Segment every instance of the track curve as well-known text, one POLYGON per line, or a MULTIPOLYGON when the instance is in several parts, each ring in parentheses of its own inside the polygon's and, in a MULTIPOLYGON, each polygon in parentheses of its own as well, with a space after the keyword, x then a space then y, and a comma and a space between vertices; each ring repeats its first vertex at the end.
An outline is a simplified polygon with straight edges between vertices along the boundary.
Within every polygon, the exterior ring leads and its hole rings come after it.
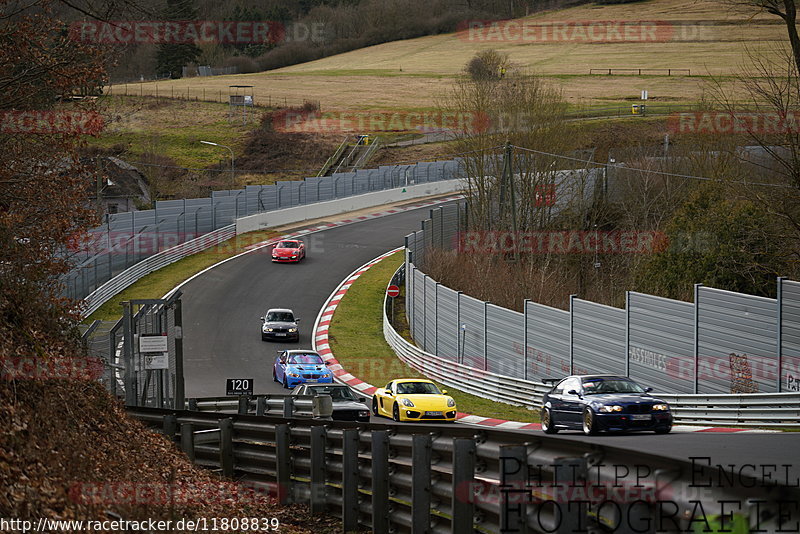
MULTIPOLYGON (((271 372, 276 349, 311 347, 314 320, 332 291, 355 269, 385 252, 402 245, 404 236, 420 228, 424 207, 417 209, 318 232, 304 237, 309 250, 307 259, 298 264, 272 264, 268 248, 242 255, 206 271, 183 285, 185 385, 187 397, 223 396, 226 378, 253 378, 255 394, 286 392, 280 385, 273 382, 271 372), (302 319, 299 343, 261 342, 259 317, 270 307, 290 307, 302 319)), ((564 439, 593 441, 644 450, 674 458, 707 457, 712 464, 790 465, 786 472, 795 478, 800 475, 800 433, 734 433, 696 432, 664 435, 640 434, 587 438, 577 433, 561 433, 564 439)), ((393 424, 389 419, 373 418, 375 422, 393 424)))

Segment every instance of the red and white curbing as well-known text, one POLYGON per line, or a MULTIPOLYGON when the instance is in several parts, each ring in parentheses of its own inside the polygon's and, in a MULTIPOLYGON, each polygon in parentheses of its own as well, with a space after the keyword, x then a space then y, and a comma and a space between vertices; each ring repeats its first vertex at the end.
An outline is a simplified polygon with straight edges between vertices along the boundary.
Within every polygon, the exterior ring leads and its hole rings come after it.
MULTIPOLYGON (((333 372, 337 380, 367 395, 372 395, 378 388, 358 378, 346 371, 334 356, 330 348, 328 335, 330 323, 341 300, 356 280, 373 266, 403 248, 399 247, 380 256, 361 266, 348 276, 334 291, 323 306, 315 322, 313 347, 329 364, 328 368, 333 372)), ((496 428, 506 430, 541 430, 541 425, 537 423, 528 423, 483 417, 460 412, 456 415, 458 422, 496 428)), ((673 425, 673 432, 717 432, 730 433, 737 432, 760 433, 769 433, 778 431, 719 427, 684 425, 673 425)))
POLYGON ((464 195, 453 195, 445 198, 417 202, 404 206, 397 207, 384 211, 337 221, 303 229, 268 240, 249 245, 243 250, 251 250, 268 246, 284 239, 291 239, 328 229, 347 225, 404 212, 422 207, 435 205, 461 199, 464 195))

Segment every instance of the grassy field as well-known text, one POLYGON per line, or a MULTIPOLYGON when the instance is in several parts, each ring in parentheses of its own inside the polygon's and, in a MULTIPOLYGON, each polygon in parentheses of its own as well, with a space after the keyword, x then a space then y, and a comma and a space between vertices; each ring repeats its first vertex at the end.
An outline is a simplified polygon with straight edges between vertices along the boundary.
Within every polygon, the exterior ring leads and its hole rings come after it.
POLYGON ((190 167, 203 167, 230 160, 229 152, 222 148, 201 144, 201 139, 229 146, 238 152, 245 134, 255 129, 257 124, 255 119, 244 125, 239 121, 228 121, 228 105, 209 102, 192 102, 170 99, 152 100, 119 96, 104 97, 100 102, 100 110, 107 119, 102 135, 89 141, 92 146, 108 148, 122 145, 128 153, 127 159, 133 162, 135 156, 150 152, 171 158, 178 165, 190 167))
POLYGON ((578 24, 589 21, 658 21, 664 30, 657 33, 657 42, 590 42, 586 39, 560 38, 547 42, 513 38, 494 38, 490 35, 448 34, 387 43, 265 73, 185 79, 156 83, 135 84, 135 90, 144 94, 175 92, 192 96, 227 94, 228 86, 234 84, 251 84, 257 102, 266 103, 268 99, 285 98, 297 102, 307 99, 321 102, 323 109, 424 109, 433 107, 473 55, 483 49, 494 48, 509 55, 514 68, 533 70, 559 84, 567 101, 574 105, 603 105, 637 97, 644 88, 658 101, 695 103, 706 95, 708 75, 724 77, 738 73, 742 64, 748 64, 747 51, 762 52, 776 43, 786 42, 785 30, 775 17, 740 10, 713 0, 652 0, 648 2, 604 6, 586 5, 527 18, 528 23, 568 22, 578 24), (691 69, 691 76, 617 76, 589 75, 589 68, 658 68, 691 69))
MULTIPOLYGON (((348 372, 361 379, 380 388, 393 379, 423 376, 398 359, 383 337, 381 312, 386 285, 403 260, 402 251, 385 259, 360 276, 358 280, 348 291, 338 306, 329 330, 331 348, 336 358, 348 372)), ((527 422, 538 422, 538 413, 519 407, 491 401, 440 385, 456 400, 459 411, 481 416, 527 422)))

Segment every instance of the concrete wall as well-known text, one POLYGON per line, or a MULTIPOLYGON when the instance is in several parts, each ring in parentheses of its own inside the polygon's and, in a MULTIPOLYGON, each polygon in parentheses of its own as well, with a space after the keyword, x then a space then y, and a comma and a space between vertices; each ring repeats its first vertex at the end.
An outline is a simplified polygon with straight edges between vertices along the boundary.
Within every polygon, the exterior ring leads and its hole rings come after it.
POLYGON ((371 207, 429 196, 457 192, 463 190, 463 180, 448 180, 447 181, 433 182, 380 191, 334 200, 261 213, 237 219, 236 224, 236 234, 240 234, 317 218, 330 216, 371 207))

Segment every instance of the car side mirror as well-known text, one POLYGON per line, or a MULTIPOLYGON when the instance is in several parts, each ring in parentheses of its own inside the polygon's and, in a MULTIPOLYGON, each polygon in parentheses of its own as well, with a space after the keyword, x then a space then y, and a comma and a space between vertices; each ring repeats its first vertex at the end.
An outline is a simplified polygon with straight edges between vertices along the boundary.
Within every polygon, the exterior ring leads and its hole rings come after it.
POLYGON ((579 397, 581 397, 580 393, 577 391, 573 389, 572 389, 567 392, 570 395, 575 395, 579 397))
POLYGON ((443 394, 447 394, 447 390, 442 390, 442 394, 445 395, 443 394))
POLYGON ((648 393, 654 390, 653 389, 652 387, 646 387, 645 390, 646 393, 648 393))
POLYGON ((366 403, 367 401, 368 400, 364 397, 360 397, 358 398, 359 402, 366 403))
POLYGON ((264 317, 262 315, 260 318, 261 321, 264 321, 264 317))
POLYGON ((324 361, 324 365, 328 366, 332 364, 331 363, 330 361, 324 361))
POLYGON ((299 323, 300 322, 300 318, 295 318, 294 321, 295 323, 299 323))

